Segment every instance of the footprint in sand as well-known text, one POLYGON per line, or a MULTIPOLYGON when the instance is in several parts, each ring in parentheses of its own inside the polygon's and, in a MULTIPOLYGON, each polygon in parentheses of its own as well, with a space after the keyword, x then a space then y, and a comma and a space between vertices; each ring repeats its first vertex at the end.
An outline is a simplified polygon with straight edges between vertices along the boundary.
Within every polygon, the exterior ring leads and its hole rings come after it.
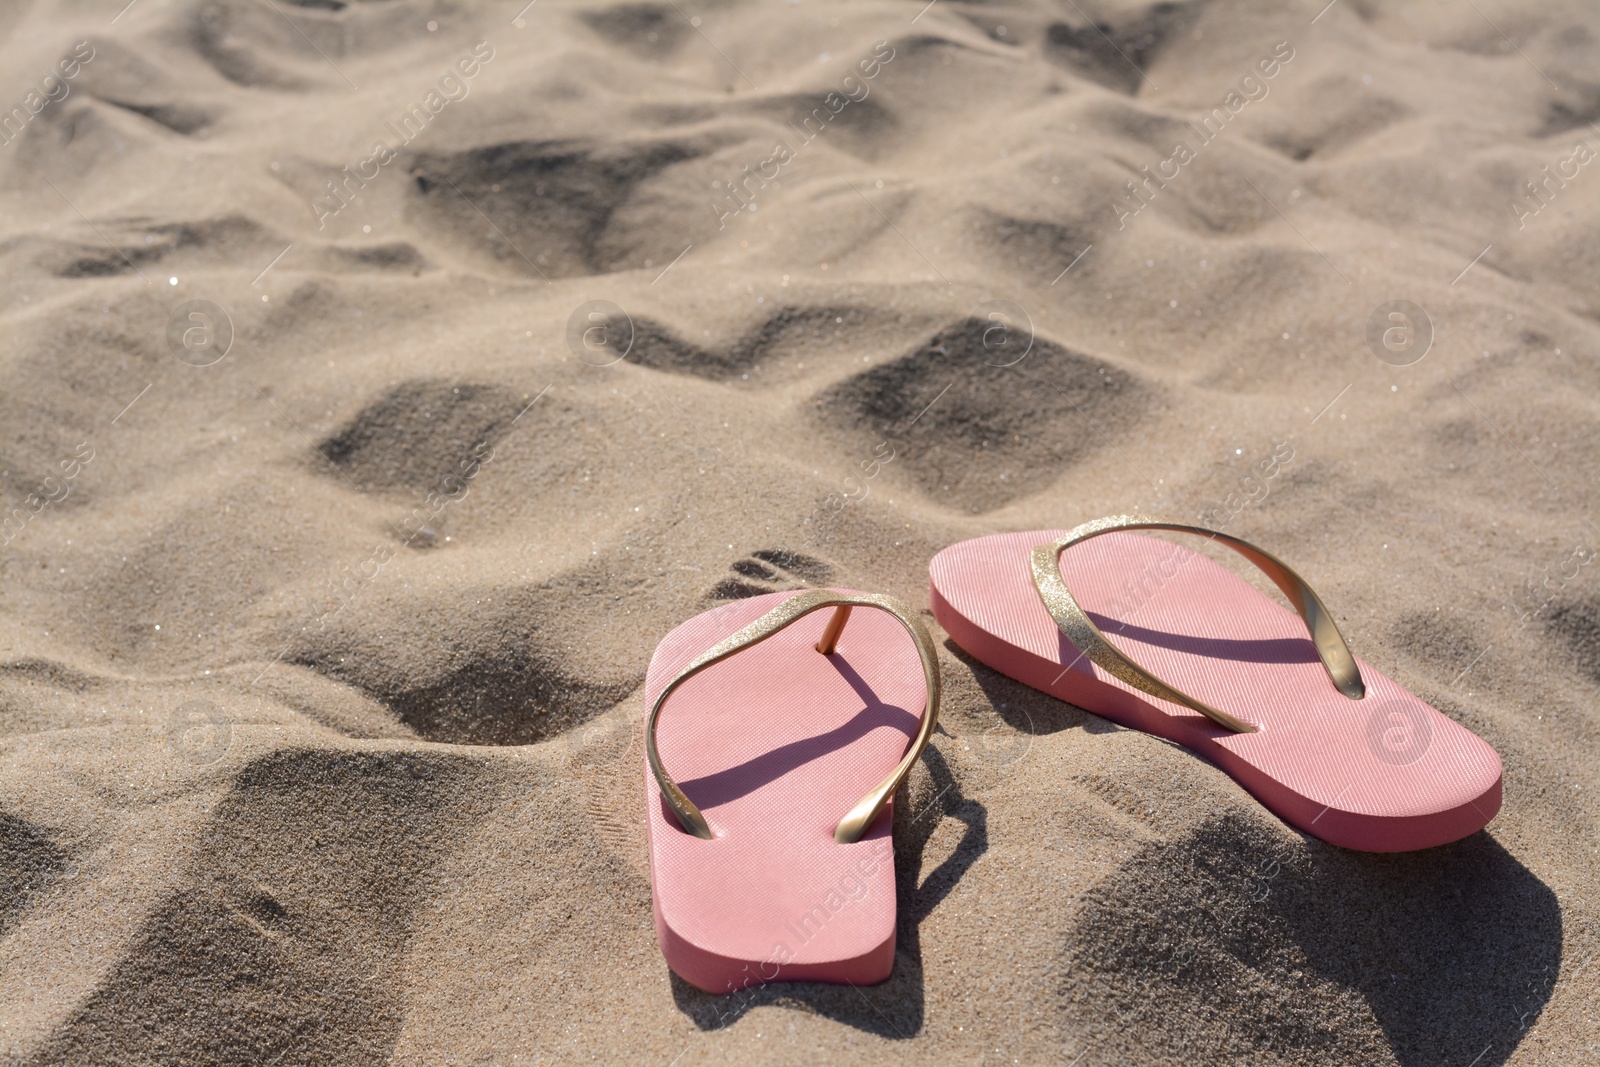
POLYGON ((1045 487, 1136 424, 1153 402, 1155 389, 1123 368, 1038 337, 1024 359, 1001 367, 984 339, 992 324, 971 317, 954 323, 896 359, 836 383, 814 398, 813 411, 832 433, 866 455, 878 442, 888 440, 896 450, 896 468, 906 473, 926 496, 949 509, 973 513, 991 510, 1045 487))
POLYGON ((720 600, 740 599, 772 592, 804 588, 829 581, 833 569, 826 563, 811 556, 785 549, 759 549, 731 565, 732 576, 723 579, 708 594, 709 599, 720 600))

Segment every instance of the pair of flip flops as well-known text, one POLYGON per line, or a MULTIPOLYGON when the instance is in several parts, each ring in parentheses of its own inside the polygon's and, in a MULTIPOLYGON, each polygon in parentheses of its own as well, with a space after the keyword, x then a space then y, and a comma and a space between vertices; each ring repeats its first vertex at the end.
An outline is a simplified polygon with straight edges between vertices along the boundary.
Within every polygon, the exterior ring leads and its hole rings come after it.
MULTIPOLYGON (((1197 527, 1119 515, 1063 531, 1001 534, 962 542, 939 552, 929 564, 933 615, 955 643, 984 664, 1061 700, 1182 745, 1220 767, 1286 823, 1337 846, 1376 852, 1409 851, 1455 841, 1486 826, 1501 804, 1501 761, 1489 745, 1353 655, 1318 595, 1280 559, 1240 539, 1197 527), (1134 530, 1193 533, 1236 551, 1263 571, 1294 605, 1293 614, 1199 552, 1134 530)), ((663 955, 676 974, 701 989, 722 994, 776 980, 873 984, 889 976, 894 954, 896 907, 890 803, 936 726, 940 684, 933 641, 919 619, 893 597, 818 589, 753 597, 710 610, 673 629, 656 650, 646 679, 647 818, 656 928, 663 955)))

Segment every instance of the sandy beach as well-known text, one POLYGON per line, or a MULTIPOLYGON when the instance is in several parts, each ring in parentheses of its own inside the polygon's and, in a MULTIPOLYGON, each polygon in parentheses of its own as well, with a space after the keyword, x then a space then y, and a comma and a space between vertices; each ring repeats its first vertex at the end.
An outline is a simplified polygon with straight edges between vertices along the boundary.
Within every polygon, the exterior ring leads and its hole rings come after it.
POLYGON ((1576 2, 840 3, 270 0, 21 3, 0 16, 0 1064, 855 1063, 1477 1067, 1600 1063, 1600 203, 1600 9, 1576 2), (1289 561, 1320 591, 1357 654, 1495 747, 1504 763, 1504 807, 1487 829, 1449 846, 1393 856, 1343 850, 1287 827, 1205 760, 1013 682, 955 647, 928 611, 928 559, 955 540, 1126 513, 1167 516, 1248 538, 1289 561), (655 942, 643 806, 642 686, 655 644, 682 620, 739 597, 817 585, 891 593, 933 626, 945 688, 940 730, 893 806, 898 935, 893 976, 870 988, 778 982, 718 998, 672 975, 655 942))

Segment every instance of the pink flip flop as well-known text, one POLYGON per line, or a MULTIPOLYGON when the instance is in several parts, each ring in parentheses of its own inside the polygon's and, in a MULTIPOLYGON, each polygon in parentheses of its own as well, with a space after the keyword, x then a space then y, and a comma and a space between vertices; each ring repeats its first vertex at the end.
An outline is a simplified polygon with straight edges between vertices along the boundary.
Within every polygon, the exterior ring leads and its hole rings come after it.
POLYGON ((894 959, 896 913, 891 798, 930 739, 938 715, 939 683, 934 645, 925 627, 902 604, 887 596, 819 589, 757 596, 710 610, 676 627, 658 645, 646 678, 646 806, 656 931, 671 970, 700 989, 722 994, 777 980, 872 984, 888 978, 894 959))
POLYGON ((1352 655, 1318 595, 1281 560, 1239 539, 1203 528, 1120 515, 1063 530, 1002 534, 961 542, 943 550, 929 563, 934 615, 955 642, 978 660, 1030 686, 1119 723, 1182 744, 1226 771, 1270 810, 1296 828, 1343 847, 1381 853, 1427 848, 1459 839, 1486 826, 1501 805, 1501 760, 1488 744, 1352 655), (1128 532, 1136 528, 1197 534, 1241 553, 1271 578, 1299 612, 1299 618, 1204 556, 1171 542, 1128 532))

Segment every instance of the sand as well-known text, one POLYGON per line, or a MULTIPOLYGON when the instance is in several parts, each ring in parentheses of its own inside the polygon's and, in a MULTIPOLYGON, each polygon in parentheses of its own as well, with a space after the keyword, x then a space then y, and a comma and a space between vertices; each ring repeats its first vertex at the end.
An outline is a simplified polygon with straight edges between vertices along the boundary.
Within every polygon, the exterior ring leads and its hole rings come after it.
POLYGON ((965 4, 494 3, 118 2, 19 6, 1 15, 7 141, 0 154, 0 1061, 8 1063, 875 1063, 1570 1065, 1600 1061, 1600 573, 1595 478, 1599 454, 1600 12, 1579 3, 965 4), (1291 831, 1204 761, 1007 681, 938 637, 947 691, 941 730, 895 806, 900 940, 893 978, 872 989, 782 984, 718 999, 673 978, 655 946, 643 836, 640 685, 656 639, 681 620, 733 597, 824 584, 891 593, 925 611, 927 559, 954 539, 1138 511, 1219 525, 1289 559, 1328 601, 1356 652, 1489 741, 1505 760, 1505 808, 1484 833, 1419 855, 1353 854, 1291 831))

